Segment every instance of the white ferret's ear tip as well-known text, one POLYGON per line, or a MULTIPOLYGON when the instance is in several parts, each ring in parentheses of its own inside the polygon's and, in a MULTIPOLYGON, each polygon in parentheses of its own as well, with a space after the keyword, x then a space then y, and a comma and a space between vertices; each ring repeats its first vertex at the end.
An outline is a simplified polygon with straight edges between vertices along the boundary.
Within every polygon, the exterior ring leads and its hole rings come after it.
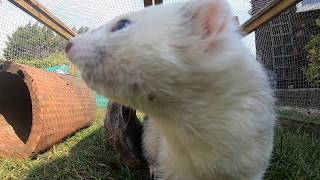
POLYGON ((227 24, 230 18, 231 13, 229 5, 227 1, 225 0, 193 0, 189 2, 188 2, 184 9, 183 9, 185 16, 190 16, 186 18, 192 21, 192 25, 196 26, 198 27, 194 29, 198 29, 201 28, 201 29, 200 33, 205 34, 206 34, 208 38, 213 39, 217 36, 224 32, 227 24))

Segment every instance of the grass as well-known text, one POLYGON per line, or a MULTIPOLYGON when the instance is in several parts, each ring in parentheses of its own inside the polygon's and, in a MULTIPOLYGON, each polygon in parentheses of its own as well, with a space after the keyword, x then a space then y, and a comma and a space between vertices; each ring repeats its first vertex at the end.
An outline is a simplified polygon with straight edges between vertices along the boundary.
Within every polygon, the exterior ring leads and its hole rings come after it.
POLYGON ((138 173, 130 170, 121 164, 110 144, 105 129, 103 128, 104 112, 99 111, 96 122, 92 126, 77 133, 62 143, 54 146, 47 152, 36 156, 36 157, 25 160, 10 160, 0 159, 0 180, 11 179, 43 179, 111 179, 141 179, 138 173))
POLYGON ((266 175, 265 179, 272 180, 320 180, 320 133, 316 134, 307 132, 299 128, 277 127, 275 135, 275 145, 271 165, 266 175))
MULTIPOLYGON (((93 179, 110 179, 123 180, 121 179, 135 180, 142 179, 138 172, 133 171, 122 165, 116 155, 108 141, 108 137, 104 128, 103 129, 104 112, 99 112, 97 120, 92 126, 77 133, 62 143, 54 146, 48 152, 38 155, 31 159, 23 160, 8 160, 0 159, 0 179, 93 179)), ((275 138, 275 146, 271 165, 266 175, 265 179, 270 180, 315 180, 320 179, 320 135, 306 132, 301 129, 297 128, 292 129, 284 127, 277 127, 275 138)))
MULTIPOLYGON (((69 65, 70 63, 70 61, 68 60, 63 52, 59 52, 55 53, 52 53, 50 54, 46 57, 39 59, 17 59, 13 61, 16 63, 22 64, 26 65, 42 69, 46 69, 52 67, 54 67, 60 65, 69 65)), ((0 59, 0 63, 1 65, 1 61, 0 59)))

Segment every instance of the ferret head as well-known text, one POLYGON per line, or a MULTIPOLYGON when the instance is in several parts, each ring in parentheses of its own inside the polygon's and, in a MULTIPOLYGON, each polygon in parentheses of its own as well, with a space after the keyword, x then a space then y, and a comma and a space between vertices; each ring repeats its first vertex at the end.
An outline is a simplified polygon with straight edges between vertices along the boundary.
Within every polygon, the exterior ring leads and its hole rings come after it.
POLYGON ((213 75, 208 73, 216 71, 212 67, 219 71, 223 70, 223 64, 228 64, 228 59, 218 63, 220 67, 214 65, 225 52, 230 53, 235 44, 241 43, 231 11, 227 2, 223 0, 194 0, 183 4, 159 5, 143 9, 143 10, 118 17, 106 24, 71 40, 66 48, 67 56, 79 69, 82 77, 90 87, 114 101, 144 110, 152 108, 154 104, 161 105, 190 96, 186 93, 198 93, 207 85, 201 84, 209 76, 213 75))

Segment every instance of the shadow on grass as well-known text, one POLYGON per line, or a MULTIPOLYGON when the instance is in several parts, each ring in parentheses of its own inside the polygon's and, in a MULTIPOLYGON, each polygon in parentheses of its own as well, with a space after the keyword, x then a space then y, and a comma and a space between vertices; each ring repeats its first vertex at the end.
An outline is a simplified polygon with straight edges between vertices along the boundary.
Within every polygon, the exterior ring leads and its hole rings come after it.
MULTIPOLYGON (((142 179, 137 172, 135 172, 120 164, 120 163, 108 140, 105 129, 101 127, 86 137, 71 137, 74 138, 81 138, 81 140, 69 150, 68 149, 69 153, 63 152, 64 155, 60 157, 52 159, 48 156, 48 162, 37 166, 32 168, 29 172, 27 179, 118 179, 142 179)), ((68 145, 68 140, 64 144, 68 145)))

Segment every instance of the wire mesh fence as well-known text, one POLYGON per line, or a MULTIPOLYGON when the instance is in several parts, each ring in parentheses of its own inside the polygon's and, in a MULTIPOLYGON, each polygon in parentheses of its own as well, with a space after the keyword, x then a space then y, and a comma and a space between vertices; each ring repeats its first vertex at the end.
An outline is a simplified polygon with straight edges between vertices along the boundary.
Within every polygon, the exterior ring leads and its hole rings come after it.
POLYGON ((66 43, 66 40, 61 37, 29 15, 12 4, 8 1, 1 1, 0 8, 0 61, 14 61, 23 64, 25 64, 43 69, 51 68, 55 66, 68 65, 68 62, 63 53, 63 50, 66 43))
MULTIPOLYGON (((314 122, 320 122, 320 91, 319 87, 320 73, 319 49, 320 45, 320 1, 310 0, 304 0, 293 7, 287 10, 255 31, 255 44, 248 43, 252 46, 255 46, 257 59, 264 65, 268 73, 271 83, 275 89, 275 94, 277 98, 279 115, 280 118, 285 118, 294 120, 314 122)), ((256 14, 269 5, 272 1, 253 0, 251 13, 256 14)))
MULTIPOLYGON (((67 40, 25 12, 20 9, 10 2, 6 0, 2 0, 0 3, 0 64, 4 61, 13 61, 18 63, 40 68, 44 70, 60 73, 69 74, 70 72, 70 64, 64 54, 64 48, 67 42, 67 40)), ((61 0, 57 1, 41 0, 40 3, 44 6, 64 23, 80 34, 102 25, 116 16, 132 11, 142 9, 144 6, 143 1, 134 1, 128 0, 120 2, 116 0, 106 1, 101 1, 91 0, 85 1, 73 0, 69 1, 61 0)), ((106 107, 108 101, 103 97, 97 94, 97 105, 101 107, 106 107)))
MULTIPOLYGON (((145 7, 142 0, 124 0, 120 1, 116 0, 101 1, 93 0, 84 1, 74 0, 67 0, 69 1, 61 0, 54 1, 48 0, 38 0, 42 4, 57 17, 61 20, 68 26, 74 29, 79 34, 89 31, 102 25, 113 19, 114 17, 130 12, 139 10, 145 7)), ((97 107, 106 107, 108 103, 107 99, 97 93, 96 99, 97 107)))
MULTIPOLYGON (((278 100, 279 113, 281 117, 297 120, 315 121, 320 122, 320 65, 319 54, 320 34, 320 4, 319 0, 303 0, 259 28, 255 31, 244 37, 244 41, 253 54, 265 67, 269 77, 271 85, 275 88, 275 94, 278 100)), ((0 6, 0 61, 6 60, 10 60, 48 70, 69 73, 69 63, 63 53, 66 40, 6 0, 2 0, 0 6)), ((109 21, 118 15, 142 9, 144 5, 142 0, 125 0, 121 1, 115 0, 98 1, 94 0, 83 1, 77 0, 58 0, 54 1, 48 0, 39 0, 39 2, 47 8, 57 17, 68 26, 80 33, 93 29, 109 21)), ((234 0, 228 0, 232 8, 234 15, 238 17, 241 24, 260 13, 273 3, 278 2, 275 0, 246 0, 242 1, 234 0)), ((185 2, 188 0, 164 0, 164 4, 185 2)))
POLYGON ((104 24, 113 19, 113 18, 122 14, 142 9, 144 6, 143 0, 120 0, 122 1, 114 0, 107 0, 103 1, 91 0, 84 1, 76 0, 58 0, 54 1, 50 0, 39 0, 39 2, 49 9, 56 16, 60 19, 66 24, 70 27, 78 30, 82 28, 81 33, 84 30, 96 28, 99 26, 104 24))

